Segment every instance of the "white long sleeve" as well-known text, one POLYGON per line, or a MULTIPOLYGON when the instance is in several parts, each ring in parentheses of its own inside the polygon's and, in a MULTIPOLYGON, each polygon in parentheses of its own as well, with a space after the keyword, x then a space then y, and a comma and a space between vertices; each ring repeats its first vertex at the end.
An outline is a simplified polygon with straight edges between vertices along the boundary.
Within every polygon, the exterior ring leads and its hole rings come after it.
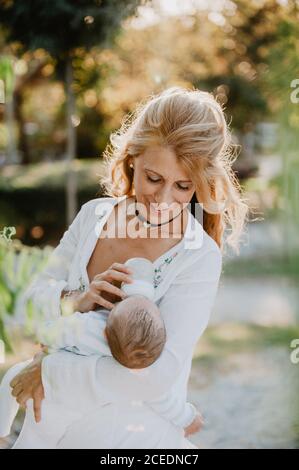
POLYGON ((192 355, 195 345, 207 326, 217 290, 222 266, 221 250, 209 249, 203 251, 202 255, 188 269, 184 269, 175 279, 160 302, 159 307, 164 320, 167 334, 167 339, 163 352, 153 365, 139 371, 126 368, 120 364, 112 357, 86 357, 73 355, 66 361, 57 360, 54 354, 44 358, 42 365, 42 375, 45 392, 55 401, 62 394, 68 395, 72 394, 76 383, 76 393, 80 393, 80 386, 84 390, 87 385, 90 395, 95 398, 100 395, 106 401, 129 400, 143 400, 149 402, 164 397, 174 383, 192 355), (48 387, 48 383, 55 386, 48 387))
POLYGON ((159 397, 159 399, 146 402, 152 409, 160 415, 165 417, 169 421, 181 428, 185 428, 191 424, 195 418, 197 411, 196 407, 192 403, 188 402, 182 397, 177 395, 172 391, 171 391, 164 394, 164 396, 159 397))
MULTIPOLYGON (((111 352, 108 344, 103 335, 103 331, 106 324, 105 320, 100 313, 90 312, 84 314, 77 312, 70 316, 62 317, 48 321, 42 322, 37 332, 37 337, 40 342, 50 347, 48 352, 53 352, 62 349, 86 356, 93 355, 101 356, 102 355, 111 356, 111 352)), ((193 405, 183 400, 177 398, 173 391, 169 391, 161 399, 149 403, 152 409, 177 426, 182 427, 187 427, 194 420, 197 410, 193 405)))
POLYGON ((62 313, 60 300, 61 293, 67 286, 67 278, 70 265, 79 241, 82 221, 82 215, 86 209, 88 202, 83 204, 80 210, 69 227, 64 233, 57 247, 52 251, 42 272, 38 273, 27 288, 24 294, 24 299, 26 303, 29 299, 33 304, 34 308, 39 312, 39 319, 48 320, 59 317, 62 313))
POLYGON ((85 355, 87 356, 97 354, 98 356, 107 355, 111 355, 110 349, 104 334, 104 329, 106 325, 106 321, 101 314, 92 311, 83 314, 79 312, 75 312, 69 316, 62 316, 54 320, 42 322, 37 330, 37 338, 41 343, 50 347, 52 351, 62 349, 71 350, 77 354, 85 355))

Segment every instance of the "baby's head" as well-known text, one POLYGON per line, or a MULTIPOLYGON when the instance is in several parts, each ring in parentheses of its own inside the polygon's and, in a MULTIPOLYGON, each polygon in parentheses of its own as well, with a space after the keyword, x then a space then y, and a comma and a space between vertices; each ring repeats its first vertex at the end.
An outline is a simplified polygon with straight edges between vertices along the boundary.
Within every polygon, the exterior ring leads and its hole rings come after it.
POLYGON ((133 369, 141 369, 147 367, 156 361, 163 349, 166 341, 166 332, 164 323, 159 310, 155 303, 144 296, 136 294, 132 295, 121 301, 116 303, 114 307, 110 312, 107 318, 105 333, 112 355, 117 361, 126 367, 133 369))

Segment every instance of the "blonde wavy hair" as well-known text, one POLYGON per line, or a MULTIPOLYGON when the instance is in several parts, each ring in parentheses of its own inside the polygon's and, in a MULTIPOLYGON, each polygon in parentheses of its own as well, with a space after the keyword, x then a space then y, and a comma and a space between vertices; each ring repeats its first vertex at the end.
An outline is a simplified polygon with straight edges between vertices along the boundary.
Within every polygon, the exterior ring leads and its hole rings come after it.
POLYGON ((242 197, 242 189, 231 166, 237 157, 229 128, 222 107, 211 93, 194 89, 189 90, 178 86, 174 86, 148 98, 137 106, 134 112, 125 116, 120 129, 110 135, 110 141, 103 153, 105 175, 101 176, 100 184, 107 196, 116 197, 134 194, 133 181, 133 170, 129 166, 129 159, 141 155, 149 146, 156 145, 170 147, 196 187, 191 203, 200 202, 203 210, 203 228, 214 240, 223 253, 225 244, 231 245, 238 254, 240 238, 244 228, 248 212, 248 205, 242 197), (224 232, 230 229, 231 233, 224 239, 224 232))

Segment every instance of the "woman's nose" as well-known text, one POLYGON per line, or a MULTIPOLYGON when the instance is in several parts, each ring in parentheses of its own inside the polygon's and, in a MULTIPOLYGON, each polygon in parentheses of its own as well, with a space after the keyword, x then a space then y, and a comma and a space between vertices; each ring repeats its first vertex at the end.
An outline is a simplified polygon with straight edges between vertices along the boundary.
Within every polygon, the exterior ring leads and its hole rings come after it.
POLYGON ((160 210, 168 209, 174 202, 174 200, 171 194, 171 190, 166 189, 162 189, 157 193, 155 195, 155 201, 158 205, 160 210))

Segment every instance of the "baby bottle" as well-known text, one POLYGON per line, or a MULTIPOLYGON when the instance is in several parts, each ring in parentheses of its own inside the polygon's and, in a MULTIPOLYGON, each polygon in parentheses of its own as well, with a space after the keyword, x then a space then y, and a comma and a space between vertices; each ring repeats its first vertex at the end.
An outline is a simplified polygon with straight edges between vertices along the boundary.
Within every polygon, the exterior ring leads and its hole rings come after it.
POLYGON ((137 294, 142 295, 148 298, 153 301, 155 292, 154 285, 154 267, 153 263, 149 260, 145 258, 139 257, 135 257, 127 260, 124 264, 132 270, 132 274, 130 275, 133 281, 132 283, 128 283, 122 282, 121 288, 128 296, 137 294))

